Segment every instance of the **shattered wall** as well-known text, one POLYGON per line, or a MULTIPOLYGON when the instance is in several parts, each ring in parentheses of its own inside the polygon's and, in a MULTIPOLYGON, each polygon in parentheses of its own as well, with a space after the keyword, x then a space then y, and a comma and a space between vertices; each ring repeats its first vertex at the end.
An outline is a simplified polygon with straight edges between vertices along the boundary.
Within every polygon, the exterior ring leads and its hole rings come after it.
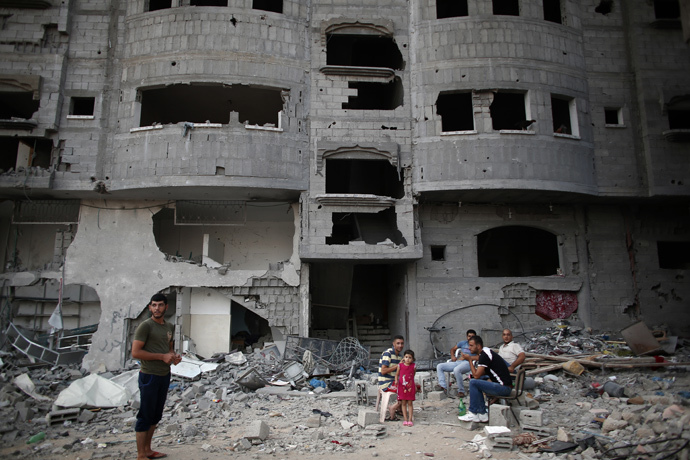
MULTIPOLYGON (((257 296, 257 301, 275 310, 275 317, 267 315, 270 324, 286 327, 287 333, 297 333, 300 307, 299 297, 295 295, 282 296, 284 289, 291 289, 292 295, 299 287, 299 260, 294 253, 277 268, 269 272, 279 279, 275 288, 253 286, 267 275, 267 270, 229 270, 223 274, 217 270, 190 263, 166 261, 165 255, 159 251, 154 239, 152 215, 158 209, 149 202, 140 204, 140 208, 136 207, 136 202, 123 203, 95 201, 82 206, 79 230, 67 252, 66 277, 70 282, 85 284, 93 288, 101 300, 101 315, 100 324, 89 353, 84 360, 84 367, 91 369, 105 368, 111 370, 124 364, 127 337, 126 318, 137 318, 153 294, 164 289, 177 286, 220 288, 237 287, 257 296)), ((243 291, 232 294, 243 295, 243 291)))

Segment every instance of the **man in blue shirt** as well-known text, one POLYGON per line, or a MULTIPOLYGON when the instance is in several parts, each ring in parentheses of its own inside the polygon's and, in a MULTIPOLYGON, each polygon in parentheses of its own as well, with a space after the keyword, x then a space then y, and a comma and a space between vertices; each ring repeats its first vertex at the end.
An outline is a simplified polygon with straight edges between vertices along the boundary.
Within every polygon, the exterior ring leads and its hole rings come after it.
POLYGON ((458 391, 458 397, 465 397, 464 386, 464 374, 470 373, 470 367, 469 362, 461 357, 461 353, 471 355, 468 342, 470 338, 476 335, 475 330, 469 329, 466 333, 467 340, 461 341, 450 349, 451 359, 444 363, 440 363, 437 367, 438 384, 443 391, 445 391, 448 396, 453 397, 448 390, 449 386, 445 378, 445 372, 453 372, 457 383, 458 391))

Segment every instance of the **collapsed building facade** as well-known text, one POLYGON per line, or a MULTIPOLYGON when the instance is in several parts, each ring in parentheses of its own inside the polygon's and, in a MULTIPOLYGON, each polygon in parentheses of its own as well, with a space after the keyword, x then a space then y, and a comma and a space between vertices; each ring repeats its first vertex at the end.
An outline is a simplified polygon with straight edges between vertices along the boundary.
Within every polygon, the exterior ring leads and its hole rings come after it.
POLYGON ((373 343, 401 333, 419 356, 432 356, 437 343, 450 343, 470 328, 496 339, 502 327, 535 330, 558 318, 596 330, 616 330, 635 321, 667 325, 674 335, 689 335, 690 201, 690 6, 676 0, 469 0, 465 1, 173 0, 0 0, 0 167, 3 329, 11 322, 28 334, 49 332, 48 320, 60 301, 64 329, 98 324, 83 365, 91 370, 120 368, 128 358, 131 336, 153 292, 168 293, 180 351, 190 347, 205 357, 266 338, 279 343, 289 335, 331 338, 371 334, 373 343), (451 322, 438 320, 454 311, 451 322))

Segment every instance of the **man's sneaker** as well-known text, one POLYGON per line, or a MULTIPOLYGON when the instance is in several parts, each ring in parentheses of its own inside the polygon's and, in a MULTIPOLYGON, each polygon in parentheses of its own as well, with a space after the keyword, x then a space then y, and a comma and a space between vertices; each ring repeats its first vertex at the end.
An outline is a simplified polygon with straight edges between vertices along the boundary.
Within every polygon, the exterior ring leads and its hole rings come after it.
POLYGON ((463 416, 458 416, 459 421, 470 422, 477 422, 484 423, 488 422, 488 414, 485 413, 481 414, 477 414, 470 412, 463 416))

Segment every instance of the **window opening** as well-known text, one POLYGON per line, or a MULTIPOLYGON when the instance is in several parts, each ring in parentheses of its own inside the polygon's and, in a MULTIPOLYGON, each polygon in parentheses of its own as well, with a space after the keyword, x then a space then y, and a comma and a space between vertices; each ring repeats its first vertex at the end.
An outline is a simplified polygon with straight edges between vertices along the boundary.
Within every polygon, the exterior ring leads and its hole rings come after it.
POLYGON ((613 1, 611 0, 601 0, 598 6, 596 7, 595 8, 595 12, 600 14, 605 15, 609 14, 612 10, 613 6, 613 1))
POLYGON ((467 0, 436 0, 436 7, 437 19, 440 19, 452 17, 457 17, 468 16, 468 9, 467 0))
POLYGON ((220 7, 224 7, 228 6, 228 1, 226 0, 191 0, 190 5, 191 6, 201 6, 220 7))
POLYGON ((148 9, 147 11, 153 11, 165 9, 168 9, 172 7, 172 0, 149 0, 148 9))
POLYGON ((545 230, 522 226, 507 226, 490 229, 478 235, 477 240, 479 277, 505 277, 548 276, 556 274, 559 266, 557 236, 545 230))
POLYGON ((560 0, 543 0, 543 6, 544 20, 552 22, 562 24, 562 20, 561 7, 560 0))
POLYGON ((349 242, 362 241, 367 244, 375 244, 389 240, 395 244, 402 245, 407 244, 397 226, 396 216, 394 208, 390 208, 378 213, 332 213, 332 220, 333 224, 331 236, 326 238, 326 245, 347 245, 349 242))
POLYGON ((231 301, 231 349, 245 351, 252 350, 253 346, 263 347, 264 343, 271 341, 272 333, 268 321, 255 313, 234 301, 231 301))
POLYGON ((397 168, 387 161, 382 160, 327 159, 326 164, 326 193, 359 194, 370 194, 397 198, 404 197, 403 183, 399 178, 397 168))
POLYGON ((72 97, 70 100, 70 115, 87 116, 94 115, 95 99, 94 97, 72 97))
POLYGON ((525 93, 502 92, 494 93, 494 99, 490 106, 490 111, 492 119, 492 125, 494 130, 512 130, 521 129, 527 119, 525 108, 525 93))
POLYGON ((573 134, 573 131, 571 119, 571 105, 572 99, 569 100, 553 95, 551 97, 551 103, 554 133, 565 134, 573 134))
POLYGON ((680 5, 678 0, 654 0, 654 11, 656 19, 680 19, 680 5))
POLYGON ((445 261, 445 252, 446 246, 444 245, 442 246, 432 246, 430 247, 431 251, 431 257, 433 261, 445 261))
POLYGON ((493 15, 506 15, 519 16, 519 0, 493 0, 493 15))
POLYGON ((206 122, 226 124, 230 122, 230 112, 239 112, 239 121, 246 124, 259 125, 271 124, 277 127, 279 114, 283 107, 283 102, 280 89, 257 88, 244 85, 227 86, 218 84, 192 84, 173 84, 162 88, 141 90, 141 126, 150 126, 155 123, 164 124, 187 122, 202 123, 206 122))
POLYGON ((657 244, 659 268, 664 269, 690 269, 690 241, 671 242, 667 241, 658 241, 657 244))
POLYGON ((604 112, 605 118, 605 125, 618 125, 622 124, 622 115, 619 108, 605 108, 604 112))
POLYGON ((53 145, 51 140, 47 139, 31 138, 5 137, 0 137, 0 173, 20 168, 37 167, 48 169, 51 164, 52 149, 53 145))
POLYGON ((27 91, 0 91, 0 119, 8 120, 14 118, 12 117, 19 118, 30 119, 39 108, 40 101, 33 98, 33 92, 27 91))
POLYGON ((279 13, 283 13, 283 0, 253 0, 252 7, 254 9, 267 11, 279 13))
POLYGON ((669 129, 690 129, 690 110, 675 110, 669 109, 667 113, 668 113, 669 125, 669 129))
POLYGON ((392 110, 403 105, 403 89, 400 77, 396 77, 389 83, 363 82, 349 82, 349 89, 357 89, 357 96, 348 96, 348 102, 342 104, 342 109, 381 110, 392 110))
POLYGON ((471 92, 455 93, 441 92, 436 102, 437 113, 441 116, 442 124, 442 132, 466 131, 470 131, 474 130, 474 116, 471 92))
POLYGON ((374 67, 384 67, 399 70, 403 69, 403 61, 401 53, 392 37, 372 35, 327 34, 327 65, 374 67))

